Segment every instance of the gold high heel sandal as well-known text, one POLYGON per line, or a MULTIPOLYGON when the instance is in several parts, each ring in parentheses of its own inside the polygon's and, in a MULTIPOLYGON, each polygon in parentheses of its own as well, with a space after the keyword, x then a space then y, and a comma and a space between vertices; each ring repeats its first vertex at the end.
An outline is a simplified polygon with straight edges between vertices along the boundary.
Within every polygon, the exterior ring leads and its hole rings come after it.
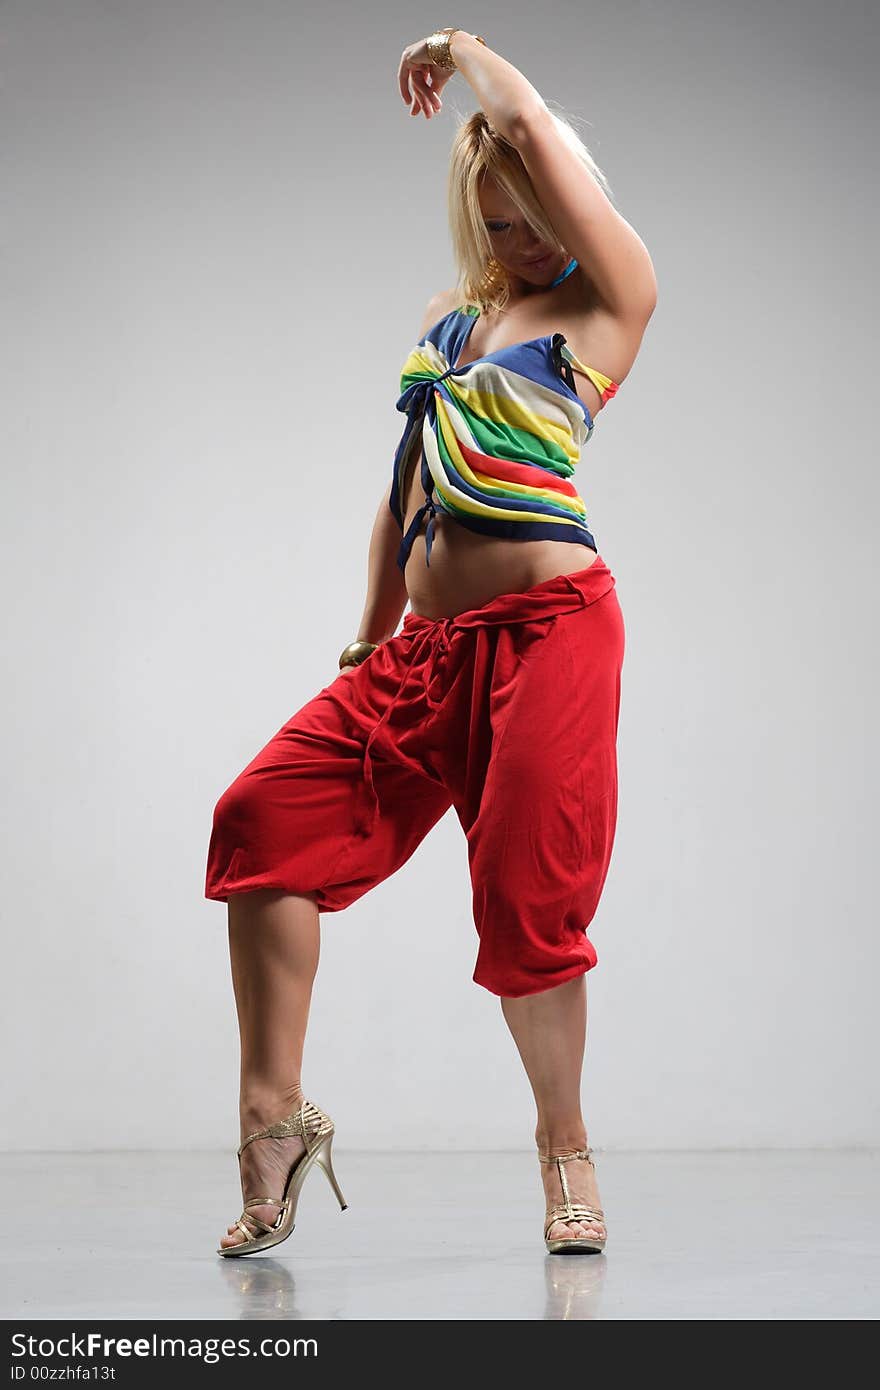
POLYGON ((286 1239, 294 1228, 297 1203, 305 1178, 315 1163, 322 1168, 343 1211, 347 1206, 332 1167, 331 1150, 335 1127, 329 1116, 308 1100, 304 1100, 299 1108, 283 1120, 273 1123, 246 1136, 237 1150, 239 1159, 244 1148, 255 1139, 270 1137, 298 1137, 303 1139, 307 1150, 297 1160, 289 1173, 282 1198, 267 1196, 257 1196, 246 1200, 240 1217, 235 1224, 245 1236, 245 1240, 226 1247, 218 1247, 217 1253, 222 1256, 238 1256, 269 1248, 286 1239), (266 1205, 276 1205, 281 1208, 274 1224, 270 1225, 247 1209, 266 1205), (258 1229, 249 1229, 246 1221, 258 1229))
POLYGON ((555 1222, 561 1220, 565 1221, 582 1220, 604 1225, 604 1213, 602 1209, 578 1202, 572 1202, 563 1164, 574 1159, 586 1159, 595 1170, 591 1147, 559 1155, 539 1154, 539 1161, 556 1163, 565 1203, 552 1206, 547 1212, 544 1229, 545 1244, 550 1253, 573 1250, 592 1252, 604 1251, 607 1237, 598 1237, 593 1235, 571 1236, 553 1239, 548 1239, 548 1233, 555 1222))

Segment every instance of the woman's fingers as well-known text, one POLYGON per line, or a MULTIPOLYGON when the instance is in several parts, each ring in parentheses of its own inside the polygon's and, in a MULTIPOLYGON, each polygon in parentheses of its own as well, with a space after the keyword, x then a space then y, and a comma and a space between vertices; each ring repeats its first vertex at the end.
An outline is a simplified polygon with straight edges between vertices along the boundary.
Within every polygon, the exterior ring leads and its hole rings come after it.
POLYGON ((410 83, 415 99, 418 104, 418 108, 427 114, 427 87, 422 70, 414 68, 410 70, 410 83))
POLYGON ((409 78, 410 68, 404 55, 401 59, 398 72, 398 82, 400 93, 405 104, 409 106, 412 102, 412 97, 409 88, 409 78))
POLYGON ((415 115, 421 112, 429 119, 443 108, 439 94, 448 79, 448 75, 435 72, 431 65, 414 61, 414 48, 404 50, 398 70, 398 84, 402 99, 410 109, 410 114, 415 115))
POLYGON ((423 55, 421 63, 416 54, 417 46, 410 46, 403 51, 400 62, 398 73, 398 83, 402 98, 407 105, 412 105, 413 99, 413 92, 416 74, 421 70, 426 70, 423 55))
POLYGON ((427 69, 413 69, 411 73, 411 84, 420 104, 421 108, 428 119, 440 109, 438 96, 432 90, 427 81, 427 69))

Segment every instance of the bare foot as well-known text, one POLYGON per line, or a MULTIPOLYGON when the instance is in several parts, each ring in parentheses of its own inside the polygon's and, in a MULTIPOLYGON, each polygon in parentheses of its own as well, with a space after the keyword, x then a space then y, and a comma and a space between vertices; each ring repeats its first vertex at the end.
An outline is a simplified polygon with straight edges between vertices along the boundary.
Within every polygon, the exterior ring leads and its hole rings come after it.
MULTIPOLYGON (((571 1159, 562 1164, 572 1204, 582 1203, 597 1208, 602 1208, 594 1167, 588 1159, 571 1159)), ((587 1238, 606 1239, 606 1228, 602 1220, 581 1218, 571 1221, 560 1219, 555 1220, 547 1232, 548 1240, 587 1238)), ((549 1214, 551 1207, 565 1204, 565 1196, 560 1181, 558 1167, 554 1162, 541 1162, 541 1168, 546 1200, 545 1212, 549 1214)))

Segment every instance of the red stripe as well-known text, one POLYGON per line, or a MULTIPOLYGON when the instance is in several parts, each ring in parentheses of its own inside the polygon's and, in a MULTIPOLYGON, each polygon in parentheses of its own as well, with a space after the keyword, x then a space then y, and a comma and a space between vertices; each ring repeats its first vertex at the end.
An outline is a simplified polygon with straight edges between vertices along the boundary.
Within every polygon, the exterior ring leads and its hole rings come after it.
POLYGON ((532 487, 552 490, 569 497, 576 498, 580 495, 572 482, 535 465, 530 465, 484 455, 481 451, 472 449, 459 441, 460 452, 473 471, 485 474, 490 478, 499 482, 512 482, 532 487))

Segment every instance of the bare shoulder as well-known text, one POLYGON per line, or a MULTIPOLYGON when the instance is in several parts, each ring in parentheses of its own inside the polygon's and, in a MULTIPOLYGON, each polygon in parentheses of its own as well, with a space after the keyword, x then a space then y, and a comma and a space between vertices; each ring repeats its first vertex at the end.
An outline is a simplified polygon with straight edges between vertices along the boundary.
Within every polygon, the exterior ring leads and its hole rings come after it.
POLYGON ((438 292, 427 303, 419 330, 419 336, 423 336, 428 330, 442 318, 456 308, 461 307, 458 289, 454 287, 438 292))

